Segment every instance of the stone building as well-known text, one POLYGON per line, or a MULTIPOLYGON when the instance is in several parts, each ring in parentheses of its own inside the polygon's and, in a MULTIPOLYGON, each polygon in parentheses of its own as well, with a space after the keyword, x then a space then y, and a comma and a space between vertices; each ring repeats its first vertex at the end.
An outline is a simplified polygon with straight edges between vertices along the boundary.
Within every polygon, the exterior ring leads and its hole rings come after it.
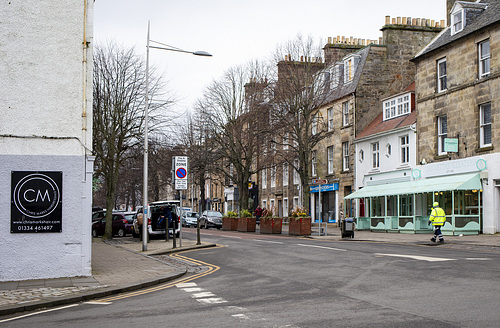
POLYGON ((79 1, 72 0, 63 2, 26 0, 24 1, 1 1, 0 42, 0 105, 2 116, 0 123, 0 184, 3 190, 0 194, 0 281, 53 278, 91 275, 91 218, 93 158, 91 154, 92 142, 92 70, 93 0, 79 1))
POLYGON ((462 1, 448 1, 449 25, 442 33, 417 54, 413 61, 417 65, 416 88, 418 117, 417 127, 418 135, 418 162, 427 165, 422 166, 422 178, 438 177, 452 177, 456 179, 466 173, 477 173, 477 179, 481 181, 483 187, 467 195, 475 202, 467 206, 474 209, 473 213, 467 208, 462 208, 455 191, 445 191, 439 199, 446 211, 448 222, 446 226, 448 233, 454 233, 467 226, 476 232, 493 233, 498 232, 500 217, 500 174, 499 176, 500 156, 496 150, 500 145, 500 138, 498 132, 500 128, 499 100, 500 96, 500 65, 498 59, 500 55, 500 2, 492 0, 488 1, 481 0, 476 2, 462 1))
MULTIPOLYGON (((332 43, 325 46, 325 57, 336 61, 329 63, 325 71, 329 77, 329 97, 319 108, 318 115, 324 123, 324 127, 329 131, 329 135, 316 147, 311 165, 316 167, 313 171, 312 179, 318 179, 322 185, 311 189, 311 208, 315 209, 312 215, 315 219, 321 216, 323 221, 337 221, 341 205, 341 200, 355 190, 355 176, 356 164, 354 160, 354 141, 357 135, 367 127, 382 111, 382 99, 401 93, 414 81, 416 70, 410 59, 440 32, 444 23, 424 19, 394 18, 386 17, 386 23, 382 28, 383 35, 378 42, 365 42, 354 39, 354 43, 349 39, 350 48, 346 47, 341 38, 334 38, 332 43), (320 188, 326 192, 320 192, 320 188)), ((354 206, 348 206, 346 216, 354 216, 354 206)))

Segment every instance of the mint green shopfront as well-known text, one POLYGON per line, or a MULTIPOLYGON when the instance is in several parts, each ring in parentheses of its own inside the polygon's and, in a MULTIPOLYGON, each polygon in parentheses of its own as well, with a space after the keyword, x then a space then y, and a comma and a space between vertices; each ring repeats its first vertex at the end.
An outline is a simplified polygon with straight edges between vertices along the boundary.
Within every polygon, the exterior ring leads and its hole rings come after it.
POLYGON ((479 173, 474 173, 437 177, 403 182, 366 186, 349 195, 344 198, 344 213, 354 213, 353 218, 356 223, 356 230, 370 230, 376 232, 424 233, 431 233, 432 229, 428 220, 433 202, 437 201, 446 212, 446 222, 442 229, 443 235, 470 235, 482 233, 482 187, 479 173))

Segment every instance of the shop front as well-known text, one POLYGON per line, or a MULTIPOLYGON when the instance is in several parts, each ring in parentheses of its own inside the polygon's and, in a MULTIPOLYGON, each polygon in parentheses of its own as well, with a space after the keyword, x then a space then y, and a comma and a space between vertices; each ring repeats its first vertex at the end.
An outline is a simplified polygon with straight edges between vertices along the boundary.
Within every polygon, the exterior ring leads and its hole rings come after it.
POLYGON ((339 201, 338 196, 339 183, 332 183, 330 184, 323 184, 312 186, 310 188, 311 198, 311 209, 315 210, 310 212, 312 212, 312 219, 317 223, 321 217, 321 222, 325 222, 332 223, 338 222, 338 205, 339 201))
POLYGON ((344 208, 356 207, 355 215, 356 229, 386 232, 413 233, 427 233, 433 231, 428 220, 433 202, 438 202, 446 213, 446 222, 442 230, 444 235, 477 234, 482 232, 482 185, 480 172, 469 173, 430 177, 422 179, 420 170, 416 169, 412 171, 413 181, 392 183, 367 186, 349 195, 344 198, 344 208))

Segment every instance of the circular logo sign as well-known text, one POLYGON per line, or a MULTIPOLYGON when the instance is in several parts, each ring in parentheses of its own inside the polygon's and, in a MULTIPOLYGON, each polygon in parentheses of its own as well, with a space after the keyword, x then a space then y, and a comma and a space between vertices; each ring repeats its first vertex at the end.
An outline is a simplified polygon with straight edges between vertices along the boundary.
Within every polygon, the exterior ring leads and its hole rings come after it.
POLYGON ((53 179, 46 175, 41 173, 34 173, 26 176, 19 180, 15 186, 13 197, 14 204, 19 211, 20 212, 30 218, 42 218, 52 213, 57 207, 60 201, 61 197, 60 189, 53 179))

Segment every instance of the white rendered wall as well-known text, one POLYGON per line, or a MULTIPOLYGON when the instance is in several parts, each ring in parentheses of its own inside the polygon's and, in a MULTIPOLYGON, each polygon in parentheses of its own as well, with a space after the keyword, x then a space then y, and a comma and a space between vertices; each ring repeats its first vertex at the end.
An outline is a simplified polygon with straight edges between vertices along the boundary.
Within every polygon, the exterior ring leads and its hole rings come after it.
POLYGON ((0 1, 0 111, 2 115, 0 122, 0 205, 3 209, 0 213, 0 281, 80 276, 91 276, 91 208, 93 159, 91 155, 92 132, 92 44, 93 0, 74 0, 60 1, 38 0, 0 1), (11 210, 11 171, 61 171, 63 176, 62 193, 62 233, 10 233, 11 210))

